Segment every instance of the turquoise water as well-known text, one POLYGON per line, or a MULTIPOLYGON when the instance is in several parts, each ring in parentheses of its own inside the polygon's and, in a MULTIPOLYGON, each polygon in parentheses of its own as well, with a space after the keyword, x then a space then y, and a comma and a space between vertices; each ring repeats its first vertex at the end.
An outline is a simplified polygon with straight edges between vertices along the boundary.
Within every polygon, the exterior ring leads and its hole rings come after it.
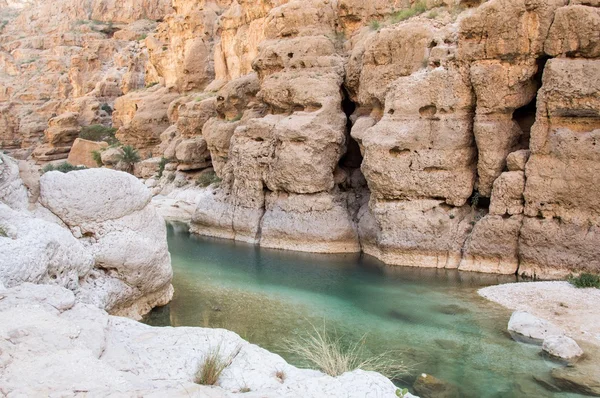
POLYGON ((333 330, 348 342, 357 341, 366 335, 365 347, 374 354, 392 350, 412 371, 396 383, 409 387, 420 373, 427 373, 458 386, 462 397, 574 397, 579 395, 551 393, 540 386, 533 378, 547 379, 550 369, 557 365, 540 357, 540 348, 513 342, 505 331, 510 312, 479 297, 476 292, 480 287, 501 283, 514 282, 516 278, 455 271, 397 267, 387 267, 371 257, 352 254, 336 255, 322 255, 263 249, 255 246, 231 241, 192 236, 180 224, 168 224, 168 238, 174 272, 175 296, 168 306, 154 310, 144 321, 155 326, 190 326, 221 327, 233 330, 249 341, 279 354, 298 366, 303 366, 299 359, 289 355, 283 347, 284 340, 305 332, 315 325, 333 330))

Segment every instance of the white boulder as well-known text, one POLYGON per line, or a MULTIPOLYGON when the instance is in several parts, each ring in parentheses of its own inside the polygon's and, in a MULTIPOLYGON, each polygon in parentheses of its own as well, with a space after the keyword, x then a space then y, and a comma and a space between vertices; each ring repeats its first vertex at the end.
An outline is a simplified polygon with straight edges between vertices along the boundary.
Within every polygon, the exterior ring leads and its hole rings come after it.
POLYGON ((0 202, 0 227, 4 233, 0 235, 0 279, 7 288, 26 282, 55 284, 75 290, 79 288, 79 280, 89 273, 94 264, 93 255, 67 230, 54 223, 35 218, 27 213, 13 210, 0 202))
POLYGON ((389 380, 377 373, 358 370, 333 378, 317 371, 295 368, 279 356, 247 342, 234 333, 221 329, 191 328, 160 328, 147 326, 129 319, 111 316, 93 306, 75 302, 73 295, 70 291, 54 286, 25 284, 2 292, 4 299, 0 300, 0 390, 6 396, 73 396, 85 391, 87 396, 158 396, 238 397, 242 389, 250 389, 243 397, 263 398, 296 397, 316 398, 339 397, 360 398, 367 397, 394 398, 396 388, 389 380), (223 372, 216 386, 203 386, 194 383, 195 375, 206 355, 217 347, 224 356, 239 350, 232 362, 223 372), (286 376, 282 379, 277 377, 278 370, 286 376))
POLYGON ((40 202, 70 226, 75 226, 117 219, 142 209, 147 206, 151 199, 151 193, 138 179, 128 173, 101 168, 65 173, 52 171, 44 174, 40 180, 40 202))
POLYGON ((557 336, 550 336, 544 339, 542 346, 543 351, 544 351, 551 355, 551 356, 567 360, 572 360, 577 358, 583 355, 583 351, 575 341, 571 338, 563 335, 557 336))
POLYGON ((95 260, 95 269, 83 281, 78 295, 83 302, 93 303, 113 314, 138 318, 155 306, 166 304, 172 298, 173 289, 171 285, 172 271, 167 244, 165 223, 150 203, 151 195, 148 189, 136 178, 127 173, 106 169, 91 169, 67 173, 48 172, 40 180, 40 202, 66 224, 74 235, 85 244, 95 260))
POLYGON ((28 196, 27 191, 22 181, 19 177, 19 167, 17 161, 7 156, 0 153, 0 201, 12 208, 18 210, 26 209, 28 205, 28 196))
POLYGON ((541 344, 546 337, 553 336, 560 336, 565 334, 560 328, 545 320, 536 317, 524 311, 515 311, 511 316, 508 325, 508 330, 515 339, 518 340, 532 343, 541 344))

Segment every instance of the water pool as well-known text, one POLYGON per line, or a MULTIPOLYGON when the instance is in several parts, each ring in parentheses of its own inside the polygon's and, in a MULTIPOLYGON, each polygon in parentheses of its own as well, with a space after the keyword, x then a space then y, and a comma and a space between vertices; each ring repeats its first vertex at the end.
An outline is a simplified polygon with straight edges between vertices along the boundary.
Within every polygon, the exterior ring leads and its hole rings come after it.
POLYGON ((418 374, 425 372, 458 386, 463 397, 578 397, 578 394, 552 393, 544 389, 534 378, 546 379, 551 368, 557 365, 540 357, 540 348, 513 342, 505 330, 511 312, 479 297, 476 291, 480 287, 501 283, 514 282, 517 278, 455 271, 397 267, 387 267, 374 258, 354 254, 322 255, 264 249, 249 244, 190 235, 183 224, 168 224, 168 238, 174 272, 175 295, 171 303, 150 313, 144 322, 157 326, 188 326, 221 327, 234 331, 249 341, 281 355, 296 366, 304 365, 283 350, 283 341, 316 325, 333 329, 349 341, 357 341, 366 334, 365 346, 372 352, 395 351, 412 370, 399 384, 410 386, 418 374))

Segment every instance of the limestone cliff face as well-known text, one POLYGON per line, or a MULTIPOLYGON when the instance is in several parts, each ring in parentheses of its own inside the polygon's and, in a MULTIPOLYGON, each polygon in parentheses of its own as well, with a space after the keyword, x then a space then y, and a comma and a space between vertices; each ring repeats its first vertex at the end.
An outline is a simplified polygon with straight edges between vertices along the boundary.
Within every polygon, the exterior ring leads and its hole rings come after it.
POLYGON ((399 1, 313 0, 172 0, 89 1, 55 3, 41 1, 0 3, 5 20, 0 37, 0 146, 18 151, 35 147, 34 156, 41 160, 66 157, 81 125, 104 124, 118 128, 117 138, 142 150, 150 177, 158 156, 168 159, 168 176, 184 183, 211 166, 221 181, 214 195, 204 195, 192 218, 192 229, 198 233, 256 243, 266 247, 323 252, 366 252, 390 264, 446 268, 545 277, 561 277, 571 272, 599 272, 600 216, 597 190, 600 166, 596 136, 600 134, 600 4, 594 1, 456 0, 399 1))

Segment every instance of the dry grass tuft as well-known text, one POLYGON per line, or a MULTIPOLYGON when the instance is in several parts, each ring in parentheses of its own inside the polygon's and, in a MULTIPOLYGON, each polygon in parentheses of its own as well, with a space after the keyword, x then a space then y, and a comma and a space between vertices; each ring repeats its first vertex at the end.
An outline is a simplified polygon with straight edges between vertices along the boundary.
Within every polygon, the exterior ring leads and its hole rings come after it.
POLYGON ((286 379, 286 375, 284 371, 282 370, 277 370, 275 373, 275 377, 282 383, 284 383, 285 379, 286 379))
POLYGON ((221 374, 233 361, 237 356, 241 350, 241 346, 237 346, 229 355, 223 356, 221 352, 221 344, 208 352, 203 359, 199 369, 196 374, 195 383, 203 385, 216 385, 221 374))
POLYGON ((346 372, 358 369, 377 372, 390 379, 397 379, 401 376, 408 373, 409 368, 390 351, 375 355, 369 355, 364 348, 365 335, 358 341, 349 345, 343 344, 342 338, 335 333, 331 335, 326 331, 325 327, 321 330, 313 326, 312 332, 305 336, 300 336, 295 339, 285 341, 285 349, 290 353, 298 356, 311 365, 331 376, 338 376, 346 372))

